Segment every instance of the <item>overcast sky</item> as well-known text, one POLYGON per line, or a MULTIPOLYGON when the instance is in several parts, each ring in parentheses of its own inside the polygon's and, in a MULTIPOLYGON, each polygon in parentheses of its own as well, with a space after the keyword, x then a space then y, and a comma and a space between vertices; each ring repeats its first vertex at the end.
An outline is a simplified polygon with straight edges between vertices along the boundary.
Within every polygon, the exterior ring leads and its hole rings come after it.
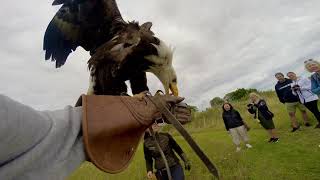
MULTIPOLYGON (((186 97, 188 103, 204 108, 209 106, 209 100, 216 96, 222 96, 227 93, 238 88, 243 88, 273 89, 275 81, 273 74, 278 71, 294 71, 304 76, 308 76, 303 67, 304 58, 320 58, 320 0, 314 0, 200 0, 118 0, 118 5, 124 20, 153 21, 153 30, 157 36, 176 48, 174 56, 174 66, 177 72, 179 88, 182 96, 186 97)), ((89 54, 79 47, 75 53, 70 55, 68 60, 62 68, 56 70, 53 63, 44 61, 44 53, 42 49, 43 35, 48 24, 59 7, 51 6, 52 1, 44 0, 35 0, 31 1, 3 1, 0 10, 0 60, 0 93, 4 94, 40 110, 62 108, 66 105, 75 103, 79 95, 86 92, 88 84, 88 72, 86 63, 89 58, 89 54)), ((148 77, 149 88, 153 91, 162 87, 160 83, 151 73, 148 77)))

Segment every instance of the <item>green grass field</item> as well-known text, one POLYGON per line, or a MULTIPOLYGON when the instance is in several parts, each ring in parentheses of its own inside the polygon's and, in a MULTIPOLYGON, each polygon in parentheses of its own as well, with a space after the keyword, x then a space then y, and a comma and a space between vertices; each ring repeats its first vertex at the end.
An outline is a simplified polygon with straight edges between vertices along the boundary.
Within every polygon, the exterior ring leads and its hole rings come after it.
MULTIPOLYGON (((281 140, 277 143, 267 143, 268 138, 267 134, 245 109, 247 102, 246 100, 234 103, 235 108, 239 110, 241 114, 252 129, 248 132, 253 149, 244 149, 240 152, 235 152, 235 148, 229 135, 225 130, 221 118, 221 107, 211 108, 203 112, 198 112, 193 115, 193 122, 185 127, 191 132, 195 140, 217 166, 222 179, 235 180, 241 179, 268 180, 276 179, 291 180, 313 180, 320 179, 320 129, 314 129, 314 127, 303 127, 295 133, 291 133, 289 120, 283 105, 278 102, 273 92, 265 92, 263 95, 271 109, 276 114, 274 119, 281 140)), ((88 163, 83 164, 68 180, 141 180, 146 179, 146 170, 143 155, 142 146, 140 145, 134 158, 128 169, 121 173, 113 175, 104 173, 96 169, 92 164, 88 163)), ((207 180, 214 179, 208 172, 206 168, 182 138, 171 128, 168 127, 164 129, 171 132, 187 154, 191 161, 192 165, 191 171, 186 173, 186 180, 207 180)), ((309 112, 309 117, 313 125, 317 124, 313 117, 309 112)), ((299 112, 298 117, 302 123, 299 112)))

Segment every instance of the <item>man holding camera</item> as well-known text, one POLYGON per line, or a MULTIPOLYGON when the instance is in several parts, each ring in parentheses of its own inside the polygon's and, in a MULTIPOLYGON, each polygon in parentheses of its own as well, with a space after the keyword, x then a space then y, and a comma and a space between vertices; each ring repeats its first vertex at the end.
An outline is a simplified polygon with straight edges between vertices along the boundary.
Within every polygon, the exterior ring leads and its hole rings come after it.
POLYGON ((310 126, 310 124, 308 121, 308 119, 305 106, 299 102, 299 98, 295 95, 292 92, 291 86, 292 82, 292 80, 284 77, 283 73, 280 72, 275 74, 275 76, 278 81, 276 85, 275 86, 275 90, 279 99, 280 102, 285 104, 292 124, 292 132, 294 132, 300 128, 296 118, 296 109, 298 108, 301 112, 306 126, 310 126))
POLYGON ((307 78, 299 77, 298 78, 294 72, 288 72, 287 75, 289 78, 290 79, 293 81, 291 85, 292 92, 293 94, 298 96, 300 100, 300 102, 306 106, 314 115, 319 122, 316 128, 320 128, 320 113, 318 107, 318 96, 311 91, 311 80, 307 78))

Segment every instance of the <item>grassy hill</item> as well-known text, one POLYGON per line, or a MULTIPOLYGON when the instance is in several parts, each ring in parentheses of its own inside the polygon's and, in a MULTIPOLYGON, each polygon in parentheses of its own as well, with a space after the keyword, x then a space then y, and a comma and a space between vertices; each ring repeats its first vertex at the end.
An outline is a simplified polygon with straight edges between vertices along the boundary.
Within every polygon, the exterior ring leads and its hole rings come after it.
MULTIPOLYGON (((249 135, 253 149, 247 149, 243 148, 242 152, 237 153, 229 135, 224 128, 223 122, 221 118, 221 107, 211 108, 201 112, 197 112, 193 114, 193 122, 185 126, 191 133, 195 140, 217 166, 221 175, 221 179, 239 179, 276 180, 280 179, 289 180, 297 180, 304 179, 313 180, 320 179, 320 130, 312 127, 303 127, 295 133, 291 133, 290 122, 284 106, 277 99, 274 93, 270 91, 262 93, 263 98, 265 98, 271 110, 276 115, 274 120, 281 140, 277 143, 267 143, 268 138, 267 134, 246 110, 247 98, 233 104, 251 128, 249 135)), ((96 169, 92 164, 88 163, 83 164, 68 180, 141 180, 146 179, 146 171, 143 156, 142 146, 140 145, 133 161, 127 170, 119 174, 113 175, 104 173, 96 169)), ((191 171, 186 173, 186 180, 196 180, 200 179, 205 180, 213 179, 205 167, 183 139, 174 129, 168 126, 164 130, 171 132, 187 154, 191 161, 192 165, 191 171)), ((313 116, 309 113, 309 117, 314 126, 316 122, 313 116)), ((302 122, 300 114, 298 112, 298 119, 302 122)))

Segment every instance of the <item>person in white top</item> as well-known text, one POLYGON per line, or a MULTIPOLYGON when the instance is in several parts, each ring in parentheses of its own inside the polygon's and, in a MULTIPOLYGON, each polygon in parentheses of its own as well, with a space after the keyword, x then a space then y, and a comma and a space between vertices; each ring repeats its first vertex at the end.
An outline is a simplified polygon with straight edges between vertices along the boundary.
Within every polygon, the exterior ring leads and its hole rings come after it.
POLYGON ((318 121, 319 123, 316 127, 316 128, 320 128, 320 113, 318 107, 318 96, 311 91, 311 80, 307 78, 301 77, 297 77, 297 75, 293 72, 288 72, 287 74, 288 78, 292 80, 293 82, 291 85, 291 87, 293 94, 298 96, 300 100, 300 102, 306 106, 314 115, 318 121))

